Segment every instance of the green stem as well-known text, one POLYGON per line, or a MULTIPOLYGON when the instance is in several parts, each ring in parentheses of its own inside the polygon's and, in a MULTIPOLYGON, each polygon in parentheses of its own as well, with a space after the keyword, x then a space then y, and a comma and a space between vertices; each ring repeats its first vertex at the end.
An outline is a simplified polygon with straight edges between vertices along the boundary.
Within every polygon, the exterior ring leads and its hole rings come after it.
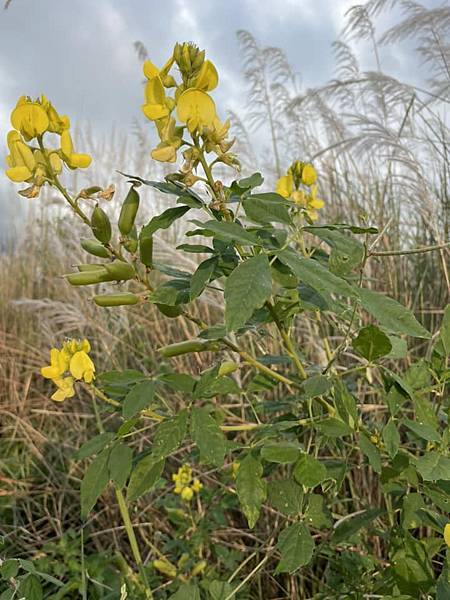
POLYGON ((138 545, 129 513, 127 504, 122 492, 117 486, 115 492, 120 512, 128 538, 133 556, 145 586, 145 595, 147 600, 152 600, 153 596, 147 577, 138 545))
POLYGON ((368 257, 375 256, 397 256, 404 255, 417 254, 435 251, 444 249, 450 247, 450 242, 442 244, 429 246, 407 250, 389 251, 370 252, 368 257))

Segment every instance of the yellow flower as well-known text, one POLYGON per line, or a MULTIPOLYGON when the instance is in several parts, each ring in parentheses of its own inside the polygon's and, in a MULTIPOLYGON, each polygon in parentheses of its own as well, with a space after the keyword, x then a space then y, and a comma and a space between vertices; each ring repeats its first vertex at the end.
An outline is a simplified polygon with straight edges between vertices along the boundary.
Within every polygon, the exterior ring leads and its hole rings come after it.
POLYGON ((40 103, 46 111, 49 121, 48 131, 61 135, 64 130, 69 129, 70 125, 70 119, 66 116, 60 116, 54 107, 45 95, 41 95, 40 103))
POLYGON ((162 162, 169 162, 171 163, 176 162, 177 155, 176 148, 172 145, 168 143, 162 142, 156 148, 151 151, 151 155, 153 159, 162 162))
POLYGON ((22 134, 27 141, 41 135, 48 130, 49 124, 49 119, 45 110, 39 102, 34 102, 22 95, 11 115, 11 125, 22 134))
POLYGON ((75 391, 73 385, 74 381, 72 377, 64 377, 66 378, 61 378, 53 380, 58 389, 50 398, 56 401, 63 401, 67 398, 73 397, 75 395, 75 391))
POLYGON ((193 489, 190 487, 184 487, 181 492, 181 497, 184 501, 188 501, 192 500, 194 493, 193 489))
POLYGON ((317 185, 312 185, 310 195, 306 199, 306 211, 312 221, 317 220, 318 216, 317 209, 321 209, 324 205, 324 201, 316 197, 317 191, 317 185))
POLYGON ((92 158, 88 154, 76 153, 74 151, 73 142, 70 134, 68 130, 64 130, 61 135, 61 148, 62 158, 68 167, 72 169, 81 168, 86 168, 90 165, 92 158))
POLYGON ((7 157, 6 160, 9 167, 6 171, 8 178, 15 182, 22 182, 31 179, 36 166, 36 161, 32 150, 23 142, 19 133, 13 130, 8 133, 7 138, 7 142, 10 153, 7 157))
POLYGON ((195 478, 192 483, 191 488, 195 493, 199 493, 203 487, 202 483, 196 478, 195 478))
POLYGON ((59 350, 56 348, 52 348, 50 352, 50 365, 45 367, 41 367, 41 374, 44 378, 51 379, 59 379, 63 373, 67 370, 69 366, 70 356, 65 349, 59 350))
POLYGON ((216 68, 212 62, 208 60, 203 62, 198 75, 195 81, 195 88, 204 91, 210 91, 217 87, 218 83, 218 74, 216 68))
POLYGON ((289 172, 289 174, 283 176, 279 178, 276 187, 276 192, 285 198, 289 198, 293 192, 294 186, 293 176, 289 172))
POLYGON ((213 127, 214 120, 216 117, 216 110, 215 103, 209 95, 201 90, 194 88, 190 88, 182 93, 178 100, 177 107, 177 114, 178 118, 182 123, 186 123, 191 134, 197 130, 201 130, 205 127, 213 127))
POLYGON ((79 351, 74 354, 70 360, 69 368, 70 372, 77 381, 83 379, 87 383, 91 383, 94 378, 95 369, 95 365, 91 359, 85 351, 79 351))
POLYGON ((309 187, 313 185, 316 182, 317 178, 317 173, 315 169, 311 164, 308 163, 303 166, 301 177, 302 183, 309 187))
POLYGON ((447 523, 444 528, 444 532, 443 534, 445 543, 446 543, 449 548, 450 546, 450 523, 447 523))
POLYGON ((174 492, 180 496, 185 501, 189 502, 193 497, 195 493, 199 493, 203 486, 197 478, 193 479, 192 474, 192 469, 186 464, 179 468, 177 473, 172 475, 172 479, 175 483, 175 487, 174 492))
POLYGON ((159 75, 154 75, 147 83, 145 89, 145 97, 146 103, 142 106, 142 110, 147 118, 153 121, 167 117, 170 113, 169 107, 167 105, 164 87, 159 75))

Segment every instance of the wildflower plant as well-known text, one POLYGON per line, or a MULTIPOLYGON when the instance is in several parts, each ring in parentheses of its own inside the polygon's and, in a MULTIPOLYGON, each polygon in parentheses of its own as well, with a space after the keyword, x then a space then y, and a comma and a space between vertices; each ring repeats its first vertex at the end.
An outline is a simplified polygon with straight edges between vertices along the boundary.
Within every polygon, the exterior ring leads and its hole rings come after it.
POLYGON ((84 387, 105 404, 106 425, 99 421, 99 434, 78 449, 79 460, 92 458, 81 484, 81 515, 85 520, 108 485, 114 489, 138 574, 128 582, 130 597, 220 599, 244 598, 260 568, 270 565, 273 580, 281 584, 293 574, 301 573, 309 598, 372 597, 424 598, 436 593, 442 598, 450 595, 448 500, 450 477, 448 384, 450 345, 450 307, 444 310, 441 330, 431 334, 405 306, 371 287, 369 264, 384 253, 375 250, 381 234, 367 222, 318 224, 324 202, 319 199, 320 175, 311 163, 295 159, 273 191, 260 191, 264 178, 259 172, 227 184, 216 178, 219 163, 239 172, 239 158, 233 154, 228 122, 222 122, 211 94, 220 81, 216 68, 194 44, 178 43, 161 69, 149 61, 144 62, 145 99, 141 109, 159 137, 150 157, 175 166, 163 182, 148 181, 137 175, 125 175, 130 184, 116 225, 101 206, 112 192, 96 186, 72 194, 60 181, 64 169, 87 168, 91 157, 74 152, 67 117, 61 117, 47 99, 21 98, 10 116, 13 129, 8 135, 8 178, 30 186, 20 192, 32 199, 45 184, 58 190, 92 234, 79 242, 91 260, 65 276, 68 286, 96 286, 93 299, 100 309, 153 304, 163 319, 187 319, 197 327, 196 337, 159 348, 163 370, 96 373, 88 341, 70 340, 51 350, 50 363, 41 373, 58 387, 52 400, 74 402, 78 389, 84 387), (209 539, 218 499, 223 503, 223 520, 240 509, 243 527, 258 528, 263 516, 272 520, 271 527, 254 536, 255 556, 264 556, 243 576, 249 558, 227 573, 209 539), (153 561, 143 564, 143 543, 131 520, 129 505, 163 487, 170 493, 163 507, 178 529, 178 539, 161 547, 156 539, 149 542, 153 561), (188 216, 191 227, 178 251, 199 254, 198 268, 192 274, 154 260, 155 233, 188 216), (141 194, 149 186, 169 196, 174 204, 138 228, 141 194), (198 375, 173 370, 173 357, 206 352, 212 366, 198 375), (357 492, 349 495, 350 473, 357 473, 378 487, 371 506, 359 504, 357 492), (202 322, 191 307, 206 292, 223 298, 224 310, 211 313, 211 322, 202 322), (130 443, 146 425, 155 428, 151 446, 137 450, 130 443), (406 362, 408 345, 415 343, 427 345, 426 359, 406 362), (206 468, 220 473, 221 489, 214 489, 200 474, 206 468), (299 324, 314 331, 316 345, 303 344, 299 324), (190 447, 189 464, 179 465, 175 458, 180 449, 190 447), (267 341, 279 348, 277 355, 267 352, 267 341), (228 396, 240 399, 230 407, 222 400, 228 396), (46 142, 49 133, 56 135, 57 145, 46 142), (181 391, 183 403, 171 401, 181 391), (357 462, 358 447, 365 462, 357 462))

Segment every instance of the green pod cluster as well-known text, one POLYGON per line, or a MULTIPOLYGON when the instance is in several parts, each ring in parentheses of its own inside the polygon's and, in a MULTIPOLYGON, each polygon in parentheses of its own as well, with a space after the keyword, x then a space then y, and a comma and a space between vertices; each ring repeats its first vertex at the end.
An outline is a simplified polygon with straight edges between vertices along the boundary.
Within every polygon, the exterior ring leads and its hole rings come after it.
POLYGON ((91 216, 91 225, 92 231, 97 240, 103 243, 108 243, 111 239, 112 232, 111 225, 110 221, 106 213, 97 204, 94 209, 91 216))
POLYGON ((140 200, 139 195, 134 186, 131 186, 122 206, 118 222, 118 227, 121 234, 125 236, 129 234, 133 227, 138 210, 140 200))
POLYGON ((150 268, 152 267, 153 255, 153 234, 148 232, 147 227, 143 227, 140 233, 139 239, 140 259, 142 263, 146 266, 150 268))
POLYGON ((139 297, 133 293, 125 292, 126 293, 112 294, 107 294, 94 296, 93 300, 98 306, 103 307, 113 307, 125 305, 136 305, 139 301, 139 297))
POLYGON ((109 258, 109 253, 107 249, 101 243, 96 240, 87 239, 83 237, 80 242, 81 246, 85 251, 94 256, 102 258, 109 258))
POLYGON ((159 352, 163 357, 168 358, 196 352, 201 352, 210 350, 214 351, 219 349, 220 345, 218 343, 205 340, 189 340, 169 345, 160 348, 159 352))

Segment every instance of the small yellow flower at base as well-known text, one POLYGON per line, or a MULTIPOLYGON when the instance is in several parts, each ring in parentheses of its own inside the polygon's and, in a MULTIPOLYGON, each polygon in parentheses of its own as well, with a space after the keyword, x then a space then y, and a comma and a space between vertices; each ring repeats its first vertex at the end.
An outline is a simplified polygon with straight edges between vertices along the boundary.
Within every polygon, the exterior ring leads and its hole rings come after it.
POLYGON ((289 198, 292 193, 294 188, 293 177, 290 173, 279 178, 276 187, 276 192, 285 198, 289 198))
POLYGON ((216 117, 216 109, 214 101, 207 93, 195 88, 190 88, 182 93, 178 100, 177 107, 177 116, 180 121, 187 124, 188 128, 191 133, 204 127, 213 127, 214 120, 216 117))
POLYGON ((303 166, 301 177, 301 179, 303 184, 309 187, 313 185, 316 182, 317 178, 317 173, 315 169, 311 164, 308 163, 303 166))
POLYGON ((75 395, 75 391, 73 385, 74 381, 72 377, 64 377, 66 378, 54 379, 53 381, 58 388, 58 389, 51 397, 52 400, 60 402, 75 395))
POLYGON ((44 108, 37 102, 33 102, 23 95, 19 100, 15 108, 11 114, 11 125, 17 130, 28 140, 30 140, 41 135, 48 130, 49 124, 49 118, 44 108))
POLYGON ((184 487, 181 492, 181 497, 184 501, 188 501, 192 500, 194 494, 194 490, 190 487, 184 487))
POLYGON ((450 523, 447 523, 444 528, 443 537, 444 535, 444 540, 448 547, 450 548, 450 523))

